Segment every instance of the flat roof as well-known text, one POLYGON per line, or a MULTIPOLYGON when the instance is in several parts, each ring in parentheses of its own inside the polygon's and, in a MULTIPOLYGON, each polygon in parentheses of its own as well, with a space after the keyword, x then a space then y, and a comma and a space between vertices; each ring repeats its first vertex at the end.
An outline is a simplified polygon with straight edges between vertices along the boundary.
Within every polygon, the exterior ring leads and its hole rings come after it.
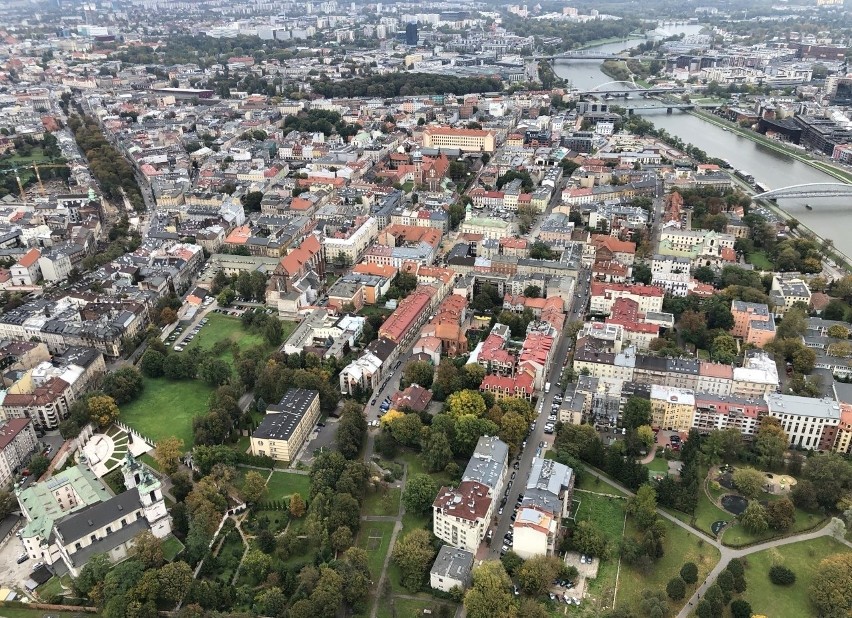
POLYGON ((288 440, 309 409, 313 402, 319 398, 319 392, 314 390, 295 388, 290 388, 278 404, 268 406, 264 419, 252 435, 253 438, 276 440, 288 440))

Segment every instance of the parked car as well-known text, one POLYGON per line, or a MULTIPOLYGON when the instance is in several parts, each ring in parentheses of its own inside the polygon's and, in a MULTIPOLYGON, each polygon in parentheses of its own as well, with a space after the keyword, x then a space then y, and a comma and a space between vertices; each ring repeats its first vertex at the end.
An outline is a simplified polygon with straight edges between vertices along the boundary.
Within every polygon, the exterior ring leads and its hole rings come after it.
POLYGON ((21 564, 26 561, 30 559, 29 558, 28 554, 24 553, 17 558, 17 564, 21 564))

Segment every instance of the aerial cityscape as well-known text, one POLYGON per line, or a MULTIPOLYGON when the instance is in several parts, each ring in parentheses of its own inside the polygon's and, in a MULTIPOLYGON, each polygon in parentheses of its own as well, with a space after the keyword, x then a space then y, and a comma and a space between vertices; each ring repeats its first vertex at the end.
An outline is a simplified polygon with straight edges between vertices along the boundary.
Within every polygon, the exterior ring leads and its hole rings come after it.
POLYGON ((0 618, 203 618, 257 616, 276 618, 849 618, 852 613, 852 20, 844 0, 719 0, 708 3, 622 0, 536 3, 207 0, 1 0, 0 17, 0 618))

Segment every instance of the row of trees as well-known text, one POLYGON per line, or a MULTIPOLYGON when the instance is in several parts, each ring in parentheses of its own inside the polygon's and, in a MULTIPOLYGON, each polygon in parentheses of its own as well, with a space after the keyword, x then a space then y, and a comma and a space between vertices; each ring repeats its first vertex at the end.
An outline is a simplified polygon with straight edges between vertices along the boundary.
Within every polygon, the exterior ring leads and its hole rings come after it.
POLYGON ((382 97, 386 98, 409 95, 443 94, 449 92, 459 95, 488 92, 503 92, 502 81, 496 78, 460 77, 420 73, 394 73, 389 75, 377 75, 343 81, 317 80, 312 83, 313 91, 328 98, 375 97, 382 97))

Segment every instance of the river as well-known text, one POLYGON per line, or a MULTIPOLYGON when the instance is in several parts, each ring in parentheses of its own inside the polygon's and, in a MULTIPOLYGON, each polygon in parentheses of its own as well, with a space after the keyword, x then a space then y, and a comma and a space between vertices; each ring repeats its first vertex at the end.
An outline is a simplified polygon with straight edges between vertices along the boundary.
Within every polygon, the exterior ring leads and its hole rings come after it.
MULTIPOLYGON (((834 178, 789 156, 747 139, 684 112, 666 114, 664 110, 639 112, 658 127, 703 150, 710 156, 726 159, 736 168, 748 171, 758 181, 772 189, 793 185, 823 182, 838 182, 834 178)), ((840 234, 837 230, 852 229, 852 212, 842 198, 814 198, 806 200, 813 210, 806 209, 804 200, 779 200, 777 205, 819 236, 832 239, 837 249, 848 256, 852 256, 852 234, 840 234)), ((613 80, 600 70, 601 61, 557 61, 554 69, 557 76, 570 80, 579 90, 588 90, 613 80)), ((633 47, 638 43, 630 40, 589 48, 594 51, 616 52, 633 47)), ((674 32, 696 33, 701 26, 689 25, 675 27, 674 32)))

